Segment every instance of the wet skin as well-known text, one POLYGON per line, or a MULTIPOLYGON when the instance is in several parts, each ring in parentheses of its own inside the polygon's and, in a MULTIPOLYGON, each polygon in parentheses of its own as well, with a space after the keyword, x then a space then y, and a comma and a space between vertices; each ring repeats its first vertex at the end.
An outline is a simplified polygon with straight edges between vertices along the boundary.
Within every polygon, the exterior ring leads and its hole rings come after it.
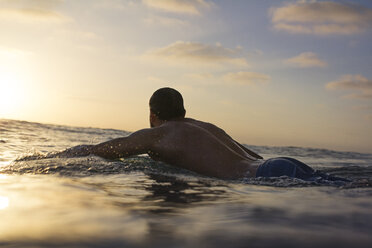
POLYGON ((80 155, 85 155, 92 154, 106 158, 112 159, 147 153, 152 159, 164 162, 168 164, 190 170, 203 175, 215 177, 223 179, 235 179, 249 176, 250 177, 255 177, 258 162, 262 157, 246 148, 234 140, 221 129, 212 124, 188 118, 180 118, 169 121, 160 120, 151 113, 150 120, 152 128, 144 129, 137 131, 126 137, 114 139, 97 145, 85 147, 80 155))

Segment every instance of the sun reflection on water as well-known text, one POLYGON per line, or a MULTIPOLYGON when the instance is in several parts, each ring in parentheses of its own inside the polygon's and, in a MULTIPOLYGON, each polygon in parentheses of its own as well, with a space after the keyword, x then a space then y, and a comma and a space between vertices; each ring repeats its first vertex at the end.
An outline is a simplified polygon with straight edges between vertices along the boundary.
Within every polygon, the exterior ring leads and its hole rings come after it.
MULTIPOLYGON (((0 196, 0 210, 7 208, 9 205, 9 199, 8 197, 0 196)), ((6 175, 0 174, 0 180, 2 179, 6 179, 7 177, 6 175)))

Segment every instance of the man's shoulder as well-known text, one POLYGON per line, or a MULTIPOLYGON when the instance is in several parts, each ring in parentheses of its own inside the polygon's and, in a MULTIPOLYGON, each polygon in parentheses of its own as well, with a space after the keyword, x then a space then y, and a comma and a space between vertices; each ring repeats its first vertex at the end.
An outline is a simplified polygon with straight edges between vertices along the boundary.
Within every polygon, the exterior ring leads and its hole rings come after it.
POLYGON ((199 127, 207 129, 208 131, 215 129, 220 129, 219 127, 212 123, 204 121, 193 119, 189 118, 191 119, 188 119, 188 122, 199 127))
POLYGON ((171 121, 167 122, 159 127, 160 128, 161 127, 165 130, 167 131, 172 130, 175 128, 179 130, 179 129, 188 128, 195 128, 200 129, 198 128, 204 129, 207 131, 223 130, 219 128, 219 127, 212 123, 199 120, 190 118, 183 118, 185 119, 175 121, 171 121))
POLYGON ((187 124, 189 124, 194 125, 201 126, 214 125, 212 124, 211 123, 199 120, 190 118, 185 118, 183 122, 187 124))
POLYGON ((182 135, 188 133, 194 133, 198 131, 200 132, 203 129, 199 123, 199 122, 193 119, 187 118, 188 119, 185 118, 181 120, 175 120, 169 121, 158 127, 154 128, 154 131, 157 132, 163 136, 167 136, 182 135))
POLYGON ((208 133, 213 135, 217 135, 221 133, 225 133, 224 131, 215 125, 211 123, 198 120, 189 118, 184 118, 183 120, 177 121, 170 121, 159 127, 160 128, 162 128, 161 132, 166 135, 171 135, 176 133, 179 134, 183 134, 208 133))
POLYGON ((147 128, 141 129, 131 134, 130 136, 137 136, 145 138, 158 138, 164 134, 165 132, 166 134, 166 127, 160 126, 159 127, 147 128))
POLYGON ((157 128, 163 128, 163 130, 170 131, 168 130, 179 129, 197 127, 201 127, 206 124, 207 123, 205 123, 201 121, 189 118, 185 118, 181 120, 169 121, 162 125, 157 128))
POLYGON ((198 120, 192 119, 189 120, 189 121, 192 125, 197 126, 197 127, 202 129, 211 134, 216 136, 221 137, 221 135, 227 135, 225 131, 223 129, 212 123, 198 120))

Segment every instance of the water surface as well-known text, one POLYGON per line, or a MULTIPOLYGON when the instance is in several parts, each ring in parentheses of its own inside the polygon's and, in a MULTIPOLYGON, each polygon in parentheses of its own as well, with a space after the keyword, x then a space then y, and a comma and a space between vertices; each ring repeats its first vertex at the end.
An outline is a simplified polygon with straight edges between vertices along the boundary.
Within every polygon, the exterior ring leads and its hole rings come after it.
POLYGON ((228 181, 205 177, 161 163, 155 162, 146 156, 140 156, 114 161, 93 156, 78 158, 42 158, 46 155, 78 144, 93 144, 130 134, 120 130, 59 126, 0 119, 0 245, 6 247, 195 247, 364 247, 372 247, 372 211, 372 154, 366 154, 297 147, 269 147, 247 146, 267 158, 278 156, 290 156, 301 160, 318 169, 354 180, 349 184, 340 185, 324 182, 306 182, 290 178, 264 179, 251 179, 228 181))

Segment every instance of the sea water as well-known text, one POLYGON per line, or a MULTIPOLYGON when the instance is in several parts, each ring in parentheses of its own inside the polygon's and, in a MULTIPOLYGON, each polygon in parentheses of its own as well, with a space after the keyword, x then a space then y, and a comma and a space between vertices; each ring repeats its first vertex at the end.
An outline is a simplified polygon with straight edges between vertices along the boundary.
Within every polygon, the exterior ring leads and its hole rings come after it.
POLYGON ((114 138, 129 135, 126 131, 107 129, 69 127, 0 119, 0 247, 7 247, 293 247, 372 247, 372 154, 366 154, 296 147, 246 146, 265 157, 288 156, 298 159, 321 171, 351 179, 352 183, 339 185, 328 182, 308 182, 284 177, 265 179, 223 180, 202 176, 161 163, 152 161, 148 156, 139 156, 118 160, 108 160, 93 156, 74 158, 44 158, 49 154, 80 144, 94 144, 114 138))

